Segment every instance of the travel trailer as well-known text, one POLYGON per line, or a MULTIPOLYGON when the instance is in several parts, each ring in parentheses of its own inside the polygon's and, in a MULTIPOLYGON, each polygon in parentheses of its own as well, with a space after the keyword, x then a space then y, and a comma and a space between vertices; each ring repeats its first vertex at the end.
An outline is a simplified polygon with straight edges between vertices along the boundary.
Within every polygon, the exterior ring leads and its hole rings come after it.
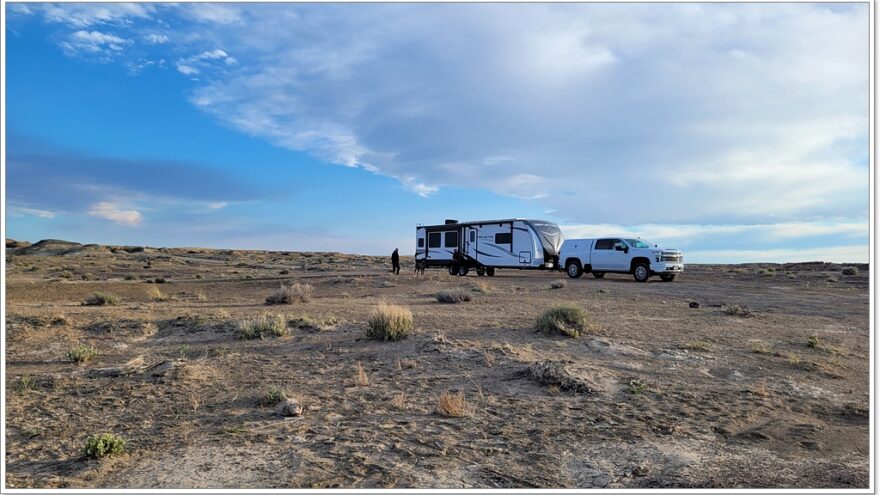
POLYGON ((448 220, 439 225, 418 225, 416 232, 416 262, 427 268, 440 267, 447 268, 450 274, 463 276, 473 269, 480 276, 493 276, 496 268, 537 269, 559 269, 559 251, 564 240, 562 232, 555 223, 542 220, 504 219, 463 222, 448 220))

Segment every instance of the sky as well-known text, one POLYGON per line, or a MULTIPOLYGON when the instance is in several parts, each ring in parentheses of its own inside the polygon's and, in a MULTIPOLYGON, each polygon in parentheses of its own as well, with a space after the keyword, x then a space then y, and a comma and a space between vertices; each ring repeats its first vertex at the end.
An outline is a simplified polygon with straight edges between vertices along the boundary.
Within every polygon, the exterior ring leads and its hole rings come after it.
POLYGON ((683 249, 687 261, 714 263, 809 261, 868 262, 869 252, 869 4, 146 4, 60 4, 6 3, 6 237, 32 241, 52 237, 88 243, 387 254, 397 246, 405 253, 415 250, 414 226, 454 219, 537 218, 558 222, 567 238, 613 235, 639 236, 666 247, 683 249))

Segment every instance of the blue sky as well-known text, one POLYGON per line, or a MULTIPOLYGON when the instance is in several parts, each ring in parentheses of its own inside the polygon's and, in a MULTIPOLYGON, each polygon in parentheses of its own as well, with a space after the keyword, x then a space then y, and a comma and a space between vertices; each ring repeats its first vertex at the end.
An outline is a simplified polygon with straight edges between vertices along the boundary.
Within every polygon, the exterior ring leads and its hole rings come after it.
POLYGON ((687 251, 690 261, 721 262, 821 260, 867 262, 869 229, 868 4, 517 4, 6 4, 7 237, 34 241, 43 238, 118 244, 388 253, 395 247, 410 251, 415 224, 458 218, 534 217, 558 221, 568 237, 631 234, 687 251))

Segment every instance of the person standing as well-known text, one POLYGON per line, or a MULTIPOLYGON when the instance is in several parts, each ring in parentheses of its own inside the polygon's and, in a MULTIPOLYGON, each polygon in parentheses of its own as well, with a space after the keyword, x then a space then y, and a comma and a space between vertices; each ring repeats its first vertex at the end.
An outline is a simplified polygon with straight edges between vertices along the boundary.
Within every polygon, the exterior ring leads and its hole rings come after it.
POLYGON ((398 250, 399 249, 395 248, 391 256, 392 266, 394 275, 395 274, 399 274, 400 268, 400 259, 399 255, 398 250))

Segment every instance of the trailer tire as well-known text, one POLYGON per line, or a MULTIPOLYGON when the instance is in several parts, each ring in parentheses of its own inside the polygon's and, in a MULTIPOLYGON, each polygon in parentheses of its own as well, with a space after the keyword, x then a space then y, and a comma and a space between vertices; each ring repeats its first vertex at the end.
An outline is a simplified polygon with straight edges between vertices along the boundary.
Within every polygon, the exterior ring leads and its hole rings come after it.
POLYGON ((566 272, 569 277, 575 279, 581 277, 583 273, 583 270, 580 263, 576 260, 570 260, 566 266, 566 272))
POLYGON ((495 268, 493 267, 487 267, 486 270, 486 274, 491 277, 493 277, 495 274, 495 268))
POLYGON ((650 269, 648 264, 644 262, 638 262, 633 268, 633 275, 635 280, 642 283, 647 282, 650 276, 650 269))
POLYGON ((661 274, 660 277, 663 282, 671 282, 675 280, 676 276, 675 274, 661 274))
POLYGON ((448 266, 448 271, 449 275, 457 275, 457 271, 458 269, 456 265, 452 264, 448 266))
POLYGON ((605 274, 605 272, 601 272, 593 271, 592 274, 595 278, 599 279, 604 278, 605 274))
POLYGON ((457 275, 461 276, 465 276, 469 273, 469 268, 465 265, 460 265, 457 271, 457 275))
POLYGON ((476 271, 477 275, 481 277, 485 275, 485 269, 483 268, 478 268, 476 271))

